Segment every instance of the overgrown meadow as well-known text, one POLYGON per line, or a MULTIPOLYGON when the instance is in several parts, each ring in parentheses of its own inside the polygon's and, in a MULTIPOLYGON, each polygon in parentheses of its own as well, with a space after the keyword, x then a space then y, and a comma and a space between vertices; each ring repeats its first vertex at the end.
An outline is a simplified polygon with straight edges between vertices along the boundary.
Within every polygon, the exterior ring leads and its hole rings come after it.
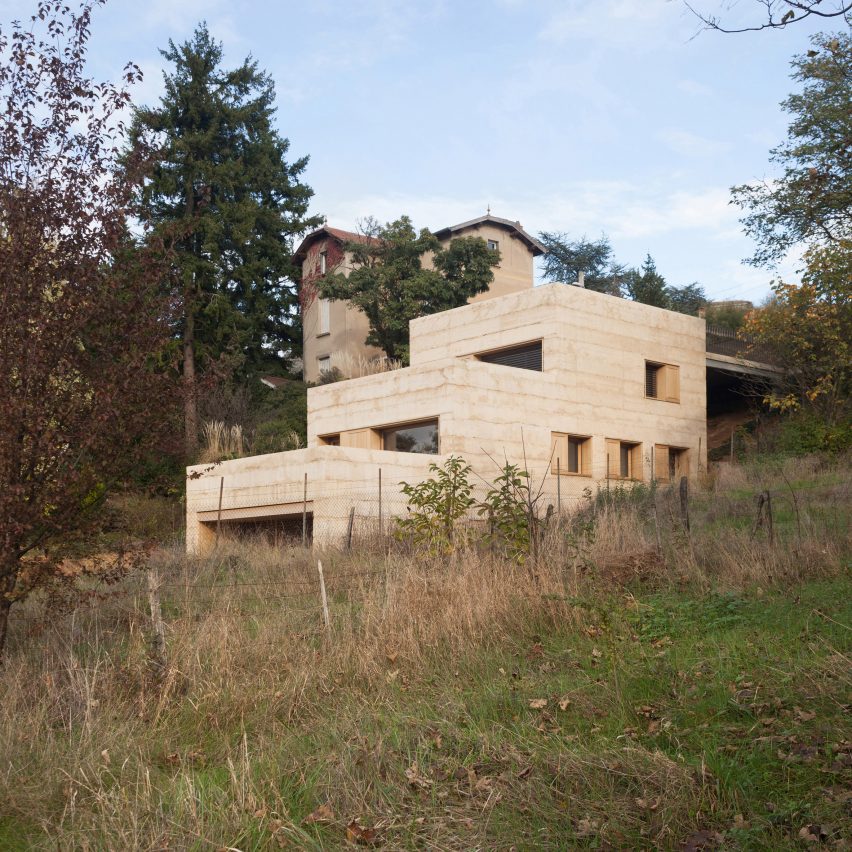
POLYGON ((540 527, 536 558, 464 536, 453 542, 378 541, 351 551, 316 552, 225 540, 208 559, 185 558, 179 543, 154 549, 135 568, 109 573, 89 568, 34 597, 14 615, 0 686, 0 847, 58 849, 441 849, 849 849, 852 820, 852 583, 849 572, 849 480, 847 463, 808 458, 727 468, 692 491, 688 531, 677 494, 669 489, 614 491, 540 527), (153 576, 166 636, 164 655, 157 652, 150 615, 153 576), (323 560, 329 619, 326 627, 316 562, 323 560), (758 499, 771 495, 772 528, 758 499))

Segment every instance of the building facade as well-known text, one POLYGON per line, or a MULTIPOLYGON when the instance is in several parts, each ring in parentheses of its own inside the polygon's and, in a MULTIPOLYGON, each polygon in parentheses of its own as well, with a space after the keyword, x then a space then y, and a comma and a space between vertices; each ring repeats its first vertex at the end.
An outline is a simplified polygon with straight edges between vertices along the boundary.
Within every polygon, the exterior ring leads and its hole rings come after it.
MULTIPOLYGON (((346 377, 359 375, 368 362, 382 359, 384 354, 380 349, 366 344, 369 326, 366 316, 358 309, 345 302, 321 299, 316 288, 316 280, 332 271, 347 275, 352 270, 352 255, 345 251, 345 242, 368 240, 362 235, 326 226, 308 235, 296 251, 295 260, 301 265, 300 298, 303 322, 303 376, 306 382, 318 382, 322 373, 337 368, 346 377)), ((533 259, 544 252, 543 246, 533 237, 524 231, 520 223, 489 215, 435 231, 435 235, 444 246, 457 237, 480 237, 501 254, 500 264, 493 268, 494 279, 486 292, 477 295, 471 302, 477 302, 532 288, 534 283, 533 259)), ((431 267, 431 253, 423 257, 423 267, 431 267)))
POLYGON ((479 477, 493 479, 504 459, 521 465, 550 493, 569 501, 617 482, 666 481, 695 474, 706 464, 706 357, 704 320, 570 286, 553 284, 510 292, 410 322, 411 366, 308 389, 308 449, 224 462, 215 468, 190 468, 187 491, 187 548, 202 551, 212 542, 214 520, 225 523, 310 517, 314 542, 341 545, 356 513, 376 512, 376 500, 356 496, 375 493, 377 474, 383 484, 377 511, 386 515, 404 511, 399 482, 425 479, 430 464, 455 454, 464 458, 479 477))

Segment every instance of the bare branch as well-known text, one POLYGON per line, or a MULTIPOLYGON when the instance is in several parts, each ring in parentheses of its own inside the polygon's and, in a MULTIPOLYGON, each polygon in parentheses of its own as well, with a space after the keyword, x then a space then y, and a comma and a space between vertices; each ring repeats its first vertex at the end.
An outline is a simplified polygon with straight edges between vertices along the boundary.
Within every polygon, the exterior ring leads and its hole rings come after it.
POLYGON ((820 8, 825 0, 754 0, 764 8, 765 19, 760 23, 739 27, 725 25, 720 17, 703 13, 697 10, 691 0, 682 0, 684 6, 703 24, 703 29, 712 30, 728 34, 762 31, 768 29, 783 29, 792 24, 800 22, 810 17, 825 19, 843 18, 848 23, 852 23, 852 3, 847 0, 835 0, 835 6, 820 8))

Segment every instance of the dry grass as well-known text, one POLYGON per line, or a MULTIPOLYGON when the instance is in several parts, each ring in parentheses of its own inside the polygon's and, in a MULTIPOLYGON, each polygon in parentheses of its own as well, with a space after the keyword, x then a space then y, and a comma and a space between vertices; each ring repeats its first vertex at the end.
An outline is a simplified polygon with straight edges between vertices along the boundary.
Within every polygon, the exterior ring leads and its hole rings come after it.
POLYGON ((841 696, 849 690, 848 614, 841 611, 848 555, 848 519, 830 511, 845 489, 843 469, 799 462, 773 474, 742 471, 723 474, 694 497, 688 536, 672 494, 621 495, 546 531, 538 564, 521 566, 474 547, 445 557, 376 548, 323 554, 333 629, 323 630, 315 558, 303 550, 226 542, 210 559, 191 559, 166 549, 154 556, 167 628, 168 667, 161 671, 151 654, 145 577, 131 574, 112 587, 85 586, 61 605, 33 599, 15 614, 0 695, 0 846, 86 849, 337 848, 356 816, 390 849, 560 848, 602 844, 617 848, 675 848, 701 831, 726 831, 729 843, 750 842, 734 815, 761 826, 753 844, 783 848, 807 818, 800 803, 789 825, 756 815, 761 800, 842 783, 819 764, 818 784, 774 755, 808 742, 796 729, 796 746, 769 743, 766 752, 725 755, 726 748, 757 748, 750 724, 783 738, 796 718, 793 706, 826 714, 821 743, 840 743, 841 696), (754 493, 767 485, 791 482, 799 513, 779 507, 774 542, 752 527, 754 493), (764 786, 774 761, 780 765, 778 789, 764 786), (752 680, 760 693, 739 709, 752 680), (778 715, 768 728, 755 719, 778 715))
POLYGON ((202 424, 202 446, 199 453, 198 463, 213 463, 232 458, 239 458, 246 454, 242 425, 233 425, 229 427, 222 421, 209 421, 202 424))

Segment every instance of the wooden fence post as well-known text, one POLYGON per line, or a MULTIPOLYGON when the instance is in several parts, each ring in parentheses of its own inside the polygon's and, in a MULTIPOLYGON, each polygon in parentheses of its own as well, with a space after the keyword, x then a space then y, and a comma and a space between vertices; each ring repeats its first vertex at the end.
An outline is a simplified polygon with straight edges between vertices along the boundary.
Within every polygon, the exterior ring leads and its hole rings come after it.
POLYGON ((685 528, 689 533, 690 527, 688 497, 688 477, 682 476, 680 480, 679 492, 680 494, 680 503, 681 517, 685 528))
POLYGON ((218 504, 217 518, 215 536, 214 550, 218 548, 219 538, 220 538, 221 522, 222 507, 223 495, 224 479, 223 475, 220 479, 220 484, 218 504))
POLYGON ((154 655, 157 663, 161 669, 166 667, 165 636, 159 591, 160 587, 158 573, 155 568, 149 568, 147 572, 149 604, 152 622, 154 655))
POLYGON ((322 564, 320 559, 317 563, 318 569, 323 615, 326 629, 330 631, 330 617, 329 613, 326 589, 322 564))
POLYGON ((307 543, 307 525, 306 521, 307 515, 307 491, 308 475, 306 471, 304 475, 303 500, 302 534, 302 544, 304 548, 307 543))
POLYGON ((347 550, 350 550, 352 545, 353 531, 355 512, 355 506, 353 505, 350 510, 349 518, 348 522, 347 539, 347 550))
POLYGON ((381 539, 383 536, 383 518, 382 495, 382 469, 379 467, 378 474, 378 507, 379 535, 381 539))
POLYGON ((560 517, 561 517, 561 470, 560 459, 558 456, 556 460, 557 466, 557 510, 560 517))

